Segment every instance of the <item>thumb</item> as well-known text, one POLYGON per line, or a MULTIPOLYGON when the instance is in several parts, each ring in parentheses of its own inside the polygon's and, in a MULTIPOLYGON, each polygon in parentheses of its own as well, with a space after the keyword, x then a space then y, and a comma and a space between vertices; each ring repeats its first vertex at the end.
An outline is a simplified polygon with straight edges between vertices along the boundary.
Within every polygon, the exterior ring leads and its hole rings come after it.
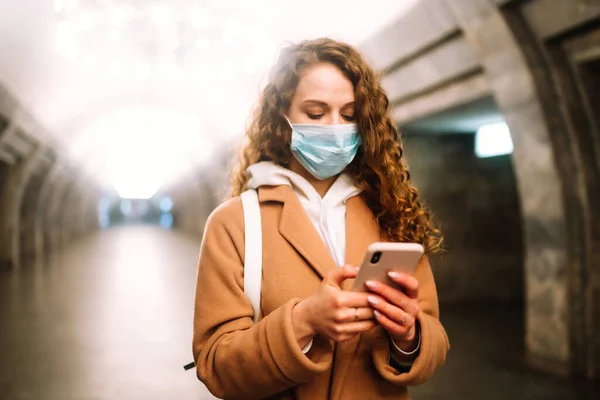
POLYGON ((350 265, 345 265, 345 266, 328 272, 324 279, 324 281, 329 285, 341 289, 342 284, 346 279, 355 278, 359 269, 350 265))

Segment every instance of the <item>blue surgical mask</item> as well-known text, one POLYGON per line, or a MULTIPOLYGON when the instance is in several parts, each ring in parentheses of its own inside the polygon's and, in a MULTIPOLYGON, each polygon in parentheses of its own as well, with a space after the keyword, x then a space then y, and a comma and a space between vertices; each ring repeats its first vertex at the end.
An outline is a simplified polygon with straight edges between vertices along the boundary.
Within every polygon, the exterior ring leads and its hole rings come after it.
POLYGON ((295 158, 314 176, 318 179, 323 180, 341 173, 352 161, 356 155, 361 141, 356 124, 327 125, 315 124, 293 124, 286 118, 292 129, 291 151, 295 158))

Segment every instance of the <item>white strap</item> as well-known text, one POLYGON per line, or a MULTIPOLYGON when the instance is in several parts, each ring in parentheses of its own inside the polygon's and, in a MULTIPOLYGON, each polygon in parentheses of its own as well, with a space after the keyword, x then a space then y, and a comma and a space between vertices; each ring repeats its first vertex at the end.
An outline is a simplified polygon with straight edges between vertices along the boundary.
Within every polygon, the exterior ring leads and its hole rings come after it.
POLYGON ((247 190, 241 194, 244 217, 245 235, 244 285, 244 291, 252 306, 254 313, 254 322, 258 321, 260 309, 262 270, 262 234, 260 208, 257 192, 256 190, 247 190))

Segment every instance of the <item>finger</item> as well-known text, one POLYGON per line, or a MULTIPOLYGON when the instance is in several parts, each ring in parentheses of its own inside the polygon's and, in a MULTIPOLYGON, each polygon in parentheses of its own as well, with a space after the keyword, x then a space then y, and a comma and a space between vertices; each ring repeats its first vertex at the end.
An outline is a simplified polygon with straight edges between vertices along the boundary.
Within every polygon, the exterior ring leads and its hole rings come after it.
POLYGON ((356 292, 341 292, 336 294, 335 306, 339 308, 349 308, 368 307, 368 293, 356 292))
POLYGON ((369 320, 365 321, 353 322, 338 324, 334 325, 333 330, 336 335, 342 335, 355 334, 367 331, 373 328, 375 324, 374 320, 369 320))
POLYGON ((415 322, 415 316, 387 302, 383 299, 373 295, 369 296, 369 301, 370 305, 374 308, 374 310, 379 312, 392 321, 402 326, 407 327, 412 326, 415 322))
POLYGON ((357 268, 351 266, 347 264, 346 266, 333 270, 326 274, 324 281, 325 282, 330 285, 341 289, 341 286, 344 280, 356 277, 358 271, 357 268))
POLYGON ((356 308, 355 311, 352 316, 355 321, 356 319, 356 315, 358 315, 358 320, 360 321, 364 321, 373 320, 374 318, 373 308, 369 307, 359 307, 361 308, 356 308))
POLYGON ((419 283, 417 279, 410 275, 397 271, 389 271, 388 275, 390 279, 402 287, 408 297, 414 299, 418 299, 418 295, 419 283))
POLYGON ((335 321, 338 323, 353 322, 371 320, 374 318, 373 312, 373 308, 369 307, 360 307, 356 308, 347 308, 339 311, 336 315, 335 321))
POLYGON ((367 281, 366 284, 370 291, 379 295, 384 298, 388 302, 390 303, 415 316, 418 312, 418 304, 416 300, 410 298, 403 292, 389 285, 376 281, 367 281))
POLYGON ((393 337, 401 337, 407 333, 411 327, 407 324, 403 326, 393 321, 384 314, 376 310, 375 314, 375 318, 380 325, 393 337))
POLYGON ((356 333, 354 334, 349 334, 341 335, 334 337, 332 337, 333 340, 339 343, 349 341, 351 340, 359 334, 356 333))

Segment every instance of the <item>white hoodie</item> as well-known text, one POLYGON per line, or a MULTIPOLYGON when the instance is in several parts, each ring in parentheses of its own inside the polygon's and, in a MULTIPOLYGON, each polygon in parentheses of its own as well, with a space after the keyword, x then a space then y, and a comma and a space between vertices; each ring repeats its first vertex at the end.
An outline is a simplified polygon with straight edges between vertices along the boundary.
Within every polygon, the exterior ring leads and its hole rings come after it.
POLYGON ((313 186, 304 178, 288 169, 271 162, 262 162, 250 166, 247 170, 248 178, 248 189, 255 189, 264 185, 273 186, 286 185, 290 186, 298 197, 306 213, 327 246, 333 258, 339 266, 343 266, 345 262, 346 236, 346 201, 360 192, 348 175, 341 173, 322 199, 313 186))

